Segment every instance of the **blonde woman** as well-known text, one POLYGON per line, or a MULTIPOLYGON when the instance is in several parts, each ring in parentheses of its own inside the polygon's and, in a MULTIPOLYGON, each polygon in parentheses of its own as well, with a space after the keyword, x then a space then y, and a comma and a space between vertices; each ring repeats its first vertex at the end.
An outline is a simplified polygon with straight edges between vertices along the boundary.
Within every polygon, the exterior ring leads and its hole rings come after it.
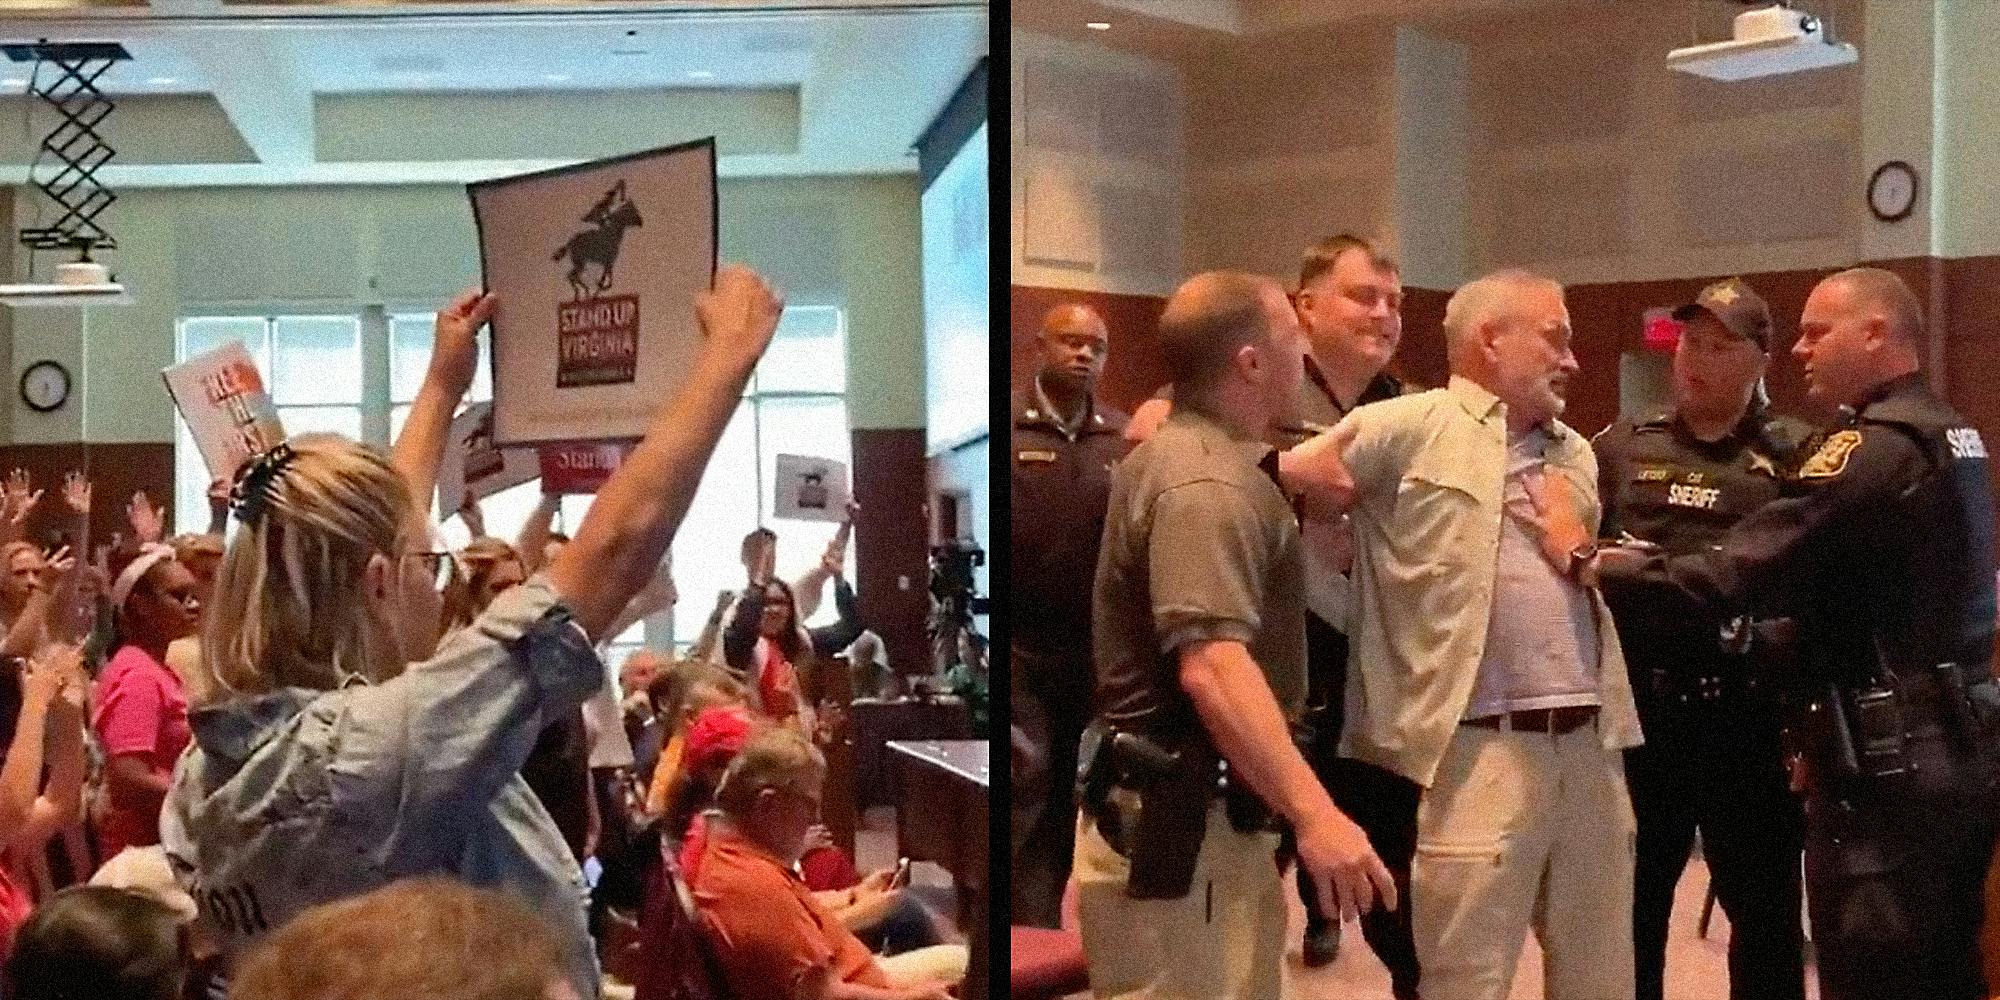
POLYGON ((239 477, 233 502, 241 524, 226 552, 203 639, 202 661, 218 686, 218 700, 192 713, 195 743, 176 771, 160 831, 176 875, 220 932, 232 957, 309 907, 366 892, 401 878, 439 873, 510 892, 546 918, 559 933, 566 977, 584 1000, 599 996, 580 869, 518 774, 543 720, 573 710, 602 684, 603 667, 592 649, 658 564, 695 493, 703 469, 775 327, 782 304, 754 272, 731 266, 696 303, 705 343, 686 385, 657 415, 645 438, 601 491, 573 540, 545 571, 499 597, 469 626, 438 645, 444 554, 433 539, 426 508, 451 415, 473 379, 477 331, 496 306, 492 296, 464 294, 439 315, 435 354, 392 461, 341 437, 310 434, 255 460, 239 477))

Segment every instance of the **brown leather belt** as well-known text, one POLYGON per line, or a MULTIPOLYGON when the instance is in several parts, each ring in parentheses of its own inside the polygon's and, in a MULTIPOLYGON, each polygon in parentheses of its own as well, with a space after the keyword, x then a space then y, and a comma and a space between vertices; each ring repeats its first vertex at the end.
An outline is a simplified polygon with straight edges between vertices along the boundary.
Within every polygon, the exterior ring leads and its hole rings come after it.
POLYGON ((1520 711, 1465 720, 1463 724, 1492 729, 1508 728, 1517 732, 1545 733, 1551 735, 1566 735, 1592 722, 1599 714, 1599 705, 1585 705, 1520 711), (1508 720, 1508 724, 1503 728, 1502 719, 1508 720))

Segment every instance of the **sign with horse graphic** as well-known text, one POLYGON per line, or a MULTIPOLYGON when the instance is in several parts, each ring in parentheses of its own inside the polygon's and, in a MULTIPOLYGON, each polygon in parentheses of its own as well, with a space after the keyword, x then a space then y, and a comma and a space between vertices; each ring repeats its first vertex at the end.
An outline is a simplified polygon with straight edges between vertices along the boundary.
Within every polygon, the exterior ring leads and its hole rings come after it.
POLYGON ((718 243, 714 140, 707 139, 657 150, 468 185, 479 241, 486 288, 500 299, 493 320, 494 443, 500 446, 637 439, 664 400, 677 393, 692 366, 701 340, 693 308, 694 296, 711 285, 718 243))

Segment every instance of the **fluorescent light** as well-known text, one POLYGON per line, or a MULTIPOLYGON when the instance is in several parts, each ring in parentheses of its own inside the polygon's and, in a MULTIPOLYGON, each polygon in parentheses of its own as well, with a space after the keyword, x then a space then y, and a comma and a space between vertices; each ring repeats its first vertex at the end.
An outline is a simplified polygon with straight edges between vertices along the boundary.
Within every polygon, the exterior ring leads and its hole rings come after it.
POLYGON ((712 79, 715 75, 712 71, 704 70, 690 70, 687 75, 690 79, 703 80, 712 79))
POLYGON ((22 78, 8 78, 0 81, 0 85, 11 87, 21 86, 25 86, 28 81, 22 78))
POLYGON ((1108 31, 1112 26, 1107 22, 1097 21, 1086 22, 1085 26, 1091 30, 1104 31, 1108 31))
POLYGON ((546 82, 556 83, 567 82, 571 80, 570 74, 553 73, 543 75, 546 82))
POLYGON ((148 79, 147 84, 155 86, 168 86, 178 83, 177 78, 172 77, 156 76, 148 79))

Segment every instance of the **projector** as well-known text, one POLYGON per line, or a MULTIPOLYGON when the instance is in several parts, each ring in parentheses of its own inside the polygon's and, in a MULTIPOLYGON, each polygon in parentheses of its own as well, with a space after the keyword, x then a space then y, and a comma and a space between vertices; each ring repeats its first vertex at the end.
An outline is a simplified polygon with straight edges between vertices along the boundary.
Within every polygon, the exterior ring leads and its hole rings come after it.
POLYGON ((1859 59, 1857 51, 1852 44, 1828 42, 1821 19, 1780 5, 1741 13, 1734 18, 1734 37, 1729 41, 1679 48, 1667 54, 1668 68, 1718 80, 1733 81, 1773 76, 1825 67, 1853 64, 1859 59))
POLYGON ((115 281, 103 265, 88 260, 58 264, 55 282, 42 284, 0 284, 0 304, 16 307, 50 307, 101 304, 128 304, 133 300, 125 286, 115 281))

